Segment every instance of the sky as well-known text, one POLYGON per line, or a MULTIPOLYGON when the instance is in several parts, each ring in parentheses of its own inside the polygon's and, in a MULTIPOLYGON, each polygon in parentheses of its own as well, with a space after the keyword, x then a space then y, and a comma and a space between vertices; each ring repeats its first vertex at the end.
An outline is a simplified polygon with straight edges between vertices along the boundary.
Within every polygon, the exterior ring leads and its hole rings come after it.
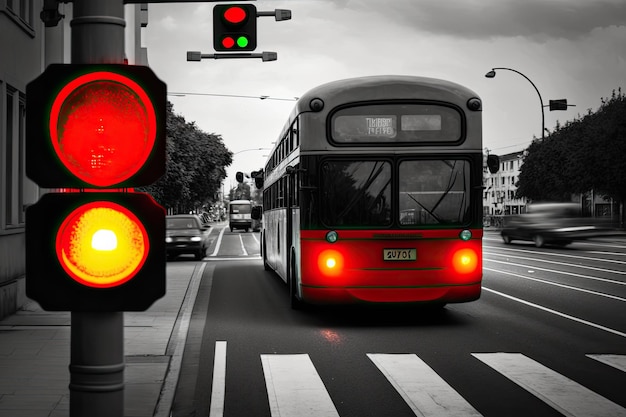
POLYGON ((256 170, 264 166, 268 155, 298 97, 317 85, 344 78, 384 74, 416 75, 450 80, 473 89, 483 101, 483 142, 490 152, 502 155, 526 148, 534 137, 541 137, 542 123, 540 95, 545 106, 553 99, 566 99, 571 106, 565 111, 550 111, 545 107, 545 128, 553 131, 558 120, 562 124, 599 108, 602 97, 608 97, 619 87, 626 91, 626 0, 294 0, 272 1, 260 0, 254 2, 258 10, 291 9, 292 20, 276 22, 273 17, 258 17, 257 52, 272 51, 278 54, 278 61, 264 62, 260 59, 204 59, 199 62, 186 62, 187 50, 213 54, 212 11, 215 3, 149 3, 149 25, 143 30, 142 45, 147 48, 149 65, 168 86, 168 100, 174 104, 174 111, 206 132, 220 135, 228 149, 235 154, 225 182, 225 190, 235 186, 235 172, 256 170), (497 70, 494 79, 484 75, 494 67, 512 68, 529 78, 508 70, 497 70))

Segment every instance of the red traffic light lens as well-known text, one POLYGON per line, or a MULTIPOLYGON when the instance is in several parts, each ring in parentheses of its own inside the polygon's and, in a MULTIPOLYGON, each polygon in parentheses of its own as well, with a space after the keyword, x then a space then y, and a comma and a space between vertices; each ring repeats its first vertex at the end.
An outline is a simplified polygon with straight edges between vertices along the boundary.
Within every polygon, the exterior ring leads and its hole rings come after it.
POLYGON ((96 201, 78 207, 68 215, 59 228, 56 239, 56 251, 59 262, 72 279, 86 286, 103 288, 119 286, 132 278, 142 267, 146 260, 149 250, 149 240, 147 230, 134 213, 119 204, 108 201, 96 201))
POLYGON ((222 44, 224 48, 230 49, 235 45, 235 41, 232 37, 228 36, 227 36, 222 39, 222 44))
POLYGON ((108 71, 99 71, 80 76, 65 85, 54 100, 50 115, 50 131, 52 144, 59 159, 72 174, 89 184, 100 187, 112 186, 128 179, 140 170, 148 158, 155 144, 157 128, 155 110, 148 95, 141 86, 126 76, 108 71))
POLYGON ((236 6, 225 9, 223 16, 224 20, 229 23, 233 24, 237 24, 241 23, 247 19, 247 12, 243 8, 236 6))

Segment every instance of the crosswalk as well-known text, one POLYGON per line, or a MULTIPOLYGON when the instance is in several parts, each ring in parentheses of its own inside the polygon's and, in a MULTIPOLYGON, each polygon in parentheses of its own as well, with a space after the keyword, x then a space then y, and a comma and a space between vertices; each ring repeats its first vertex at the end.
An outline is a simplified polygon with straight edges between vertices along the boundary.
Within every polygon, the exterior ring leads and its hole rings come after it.
MULTIPOLYGON (((491 353, 472 353, 471 356, 535 396, 565 416, 576 417, 626 417, 625 408, 534 360, 520 353, 495 352, 491 353)), ((367 353, 367 357, 401 396, 417 417, 475 417, 483 415, 416 354, 367 353)), ((307 353, 294 354, 264 354, 260 355, 268 398, 271 417, 336 417, 340 416, 313 362, 307 353)), ((626 355, 600 354, 590 354, 587 357, 626 373, 626 355)), ((225 370, 226 342, 220 341, 216 345, 215 368, 225 370)), ((223 396, 217 398, 222 404, 211 404, 211 417, 221 417, 223 412, 223 396)), ((224 389, 214 380, 213 389, 219 392, 224 389)))

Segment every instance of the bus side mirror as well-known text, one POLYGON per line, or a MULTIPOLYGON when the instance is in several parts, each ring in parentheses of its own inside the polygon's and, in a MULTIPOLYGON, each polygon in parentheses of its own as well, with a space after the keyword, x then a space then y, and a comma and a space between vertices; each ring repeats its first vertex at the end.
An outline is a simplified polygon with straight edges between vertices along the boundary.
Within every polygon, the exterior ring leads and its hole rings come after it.
POLYGON ((499 156, 491 154, 487 156, 487 166, 490 172, 490 173, 494 174, 498 172, 499 170, 500 165, 500 161, 499 156))
POLYGON ((238 183, 242 183, 244 178, 242 172, 236 172, 236 180, 238 183))
POLYGON ((255 220, 261 220, 262 216, 262 207, 260 206, 253 206, 251 210, 251 218, 255 220))

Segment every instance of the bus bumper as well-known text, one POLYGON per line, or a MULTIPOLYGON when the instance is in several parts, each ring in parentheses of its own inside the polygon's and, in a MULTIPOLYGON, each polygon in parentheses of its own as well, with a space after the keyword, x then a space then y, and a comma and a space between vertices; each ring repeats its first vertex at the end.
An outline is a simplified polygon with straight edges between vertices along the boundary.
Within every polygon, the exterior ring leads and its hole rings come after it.
POLYGON ((397 287, 389 288, 376 287, 372 288, 354 287, 324 287, 302 286, 302 300, 311 304, 342 304, 367 303, 457 303, 477 300, 481 294, 481 282, 464 285, 428 288, 401 288, 397 287))

